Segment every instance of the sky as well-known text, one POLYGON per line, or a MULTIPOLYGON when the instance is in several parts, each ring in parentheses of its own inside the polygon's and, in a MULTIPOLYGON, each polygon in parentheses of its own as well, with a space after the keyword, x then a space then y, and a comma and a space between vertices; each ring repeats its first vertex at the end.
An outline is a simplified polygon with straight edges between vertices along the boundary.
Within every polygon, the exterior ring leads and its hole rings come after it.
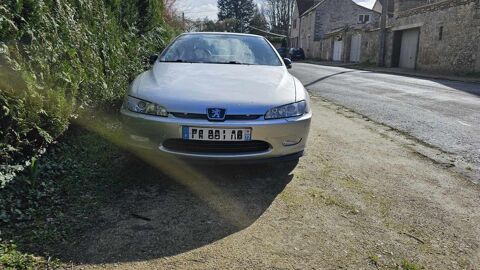
MULTIPOLYGON (((203 18, 208 17, 211 19, 217 19, 217 0, 177 0, 176 5, 176 9, 180 12, 184 12, 186 17, 194 19, 199 18, 203 18)), ((353 0, 359 4, 371 8, 376 0, 353 0)), ((255 0, 256 2, 261 4, 263 0, 255 0)))

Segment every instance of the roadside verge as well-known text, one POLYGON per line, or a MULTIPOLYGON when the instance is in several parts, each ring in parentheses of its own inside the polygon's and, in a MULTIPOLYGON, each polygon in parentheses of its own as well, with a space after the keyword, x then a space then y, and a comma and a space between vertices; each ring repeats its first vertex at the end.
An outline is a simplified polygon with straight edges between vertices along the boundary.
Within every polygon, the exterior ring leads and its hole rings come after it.
POLYGON ((391 68, 383 67, 367 66, 362 64, 348 63, 342 63, 325 61, 305 60, 304 63, 308 63, 318 65, 330 66, 334 66, 354 69, 366 71, 369 71, 387 74, 399 75, 411 77, 430 79, 441 80, 446 80, 463 82, 470 83, 476 83, 480 84, 480 75, 469 76, 451 75, 432 73, 428 72, 424 72, 416 70, 411 70, 399 68, 391 68))

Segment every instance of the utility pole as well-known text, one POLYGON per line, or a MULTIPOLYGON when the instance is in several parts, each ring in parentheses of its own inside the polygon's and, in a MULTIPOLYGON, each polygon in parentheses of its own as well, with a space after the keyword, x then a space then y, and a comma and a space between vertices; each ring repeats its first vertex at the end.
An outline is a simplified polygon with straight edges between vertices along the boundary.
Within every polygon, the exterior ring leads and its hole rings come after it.
POLYGON ((388 14, 389 0, 383 0, 382 3, 382 11, 380 24, 379 45, 378 57, 378 61, 377 65, 380 67, 384 67, 385 65, 385 58, 386 28, 386 23, 388 14))

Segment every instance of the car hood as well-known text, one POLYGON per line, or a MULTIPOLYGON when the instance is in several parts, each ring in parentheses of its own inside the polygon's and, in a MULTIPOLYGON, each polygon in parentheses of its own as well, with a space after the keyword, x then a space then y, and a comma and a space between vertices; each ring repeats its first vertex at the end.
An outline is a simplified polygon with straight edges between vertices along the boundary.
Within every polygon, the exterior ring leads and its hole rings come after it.
POLYGON ((157 62, 152 69, 139 75, 132 85, 130 92, 132 96, 156 103, 165 107, 170 112, 205 113, 207 108, 225 108, 228 114, 263 114, 270 108, 294 102, 296 97, 294 77, 282 66, 241 65, 225 64, 177 63, 165 63, 157 62))

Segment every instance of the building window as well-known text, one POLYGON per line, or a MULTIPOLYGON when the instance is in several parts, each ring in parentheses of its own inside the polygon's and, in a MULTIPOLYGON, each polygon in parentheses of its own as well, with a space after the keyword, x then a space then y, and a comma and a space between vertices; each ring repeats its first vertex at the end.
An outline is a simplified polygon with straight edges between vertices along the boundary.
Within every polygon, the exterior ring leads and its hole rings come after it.
POLYGON ((370 21, 370 15, 364 14, 360 15, 359 15, 358 19, 358 23, 362 24, 367 23, 370 21))
POLYGON ((437 38, 441 41, 443 38, 443 27, 442 25, 439 29, 439 38, 437 38))
POLYGON ((293 21, 293 28, 296 29, 297 20, 295 18, 293 21))

